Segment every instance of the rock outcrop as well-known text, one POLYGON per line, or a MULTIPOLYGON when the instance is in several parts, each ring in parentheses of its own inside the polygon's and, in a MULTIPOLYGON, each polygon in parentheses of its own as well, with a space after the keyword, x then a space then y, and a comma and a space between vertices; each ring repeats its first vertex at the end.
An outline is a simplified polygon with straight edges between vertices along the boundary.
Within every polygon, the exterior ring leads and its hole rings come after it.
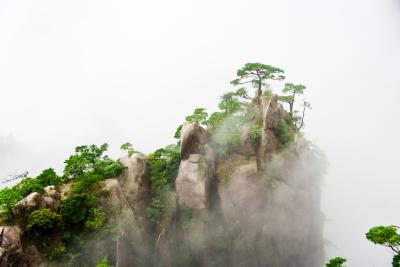
POLYGON ((182 160, 179 169, 178 175, 175 182, 178 201, 179 204, 185 207, 198 210, 207 208, 207 196, 209 192, 209 186, 214 176, 214 154, 211 148, 207 143, 207 138, 205 130, 200 126, 195 123, 185 123, 182 130, 181 139, 181 158, 182 160))
POLYGON ((19 227, 15 226, 4 226, 0 228, 0 267, 7 267, 11 266, 14 267, 22 266, 23 262, 23 250, 21 242, 21 235, 22 233, 19 227))
POLYGON ((130 156, 128 155, 120 159, 120 161, 123 165, 127 167, 123 172, 118 178, 119 184, 128 202, 133 209, 138 209, 142 211, 141 209, 148 206, 150 199, 150 190, 149 167, 144 156, 137 153, 130 156))
POLYGON ((185 160, 192 154, 199 154, 204 155, 204 147, 207 143, 207 136, 206 132, 202 127, 195 123, 184 122, 181 132, 181 160, 185 160))
MULTIPOLYGON (((176 173, 178 157, 175 150, 171 162, 160 160, 160 179, 163 184, 160 190, 151 187, 151 172, 146 158, 138 153, 119 159, 126 168, 119 176, 101 181, 102 186, 95 189, 98 204, 107 216, 108 229, 92 233, 81 250, 75 255, 66 255, 65 259, 70 261, 72 266, 80 266, 87 263, 91 264, 106 256, 116 267, 175 266, 215 267, 220 266, 245 267, 319 267, 323 265, 322 215, 320 210, 319 171, 314 170, 315 164, 309 144, 299 135, 295 137, 294 144, 285 144, 283 151, 278 132, 286 113, 276 97, 263 96, 261 104, 251 106, 251 115, 241 117, 235 129, 225 129, 232 132, 205 130, 196 123, 184 123, 181 132, 180 163, 177 176, 171 177, 170 173, 176 173), (213 139, 217 132, 223 136, 236 137, 235 142, 216 144, 213 139), (249 138, 254 126, 261 133, 254 139, 249 138), (168 166, 168 175, 162 173, 164 164, 168 166)), ((0 266, 44 267, 46 261, 37 248, 25 241, 18 226, 2 226, 0 230, 0 266)), ((73 181, 58 187, 50 186, 40 193, 32 193, 16 205, 16 214, 25 220, 27 215, 36 210, 46 208, 59 212, 61 199, 67 196, 74 185, 73 181)))
POLYGON ((273 156, 276 152, 278 144, 279 143, 275 135, 276 130, 280 121, 282 120, 284 115, 284 111, 282 105, 278 103, 278 99, 276 95, 271 98, 263 98, 261 106, 262 116, 262 126, 263 130, 262 132, 260 144, 257 151, 258 169, 260 171, 266 168, 267 162, 271 160, 273 156))
POLYGON ((46 208, 46 203, 44 199, 40 193, 34 192, 29 195, 25 198, 16 204, 15 208, 16 210, 16 215, 27 215, 33 212, 33 211, 46 208))

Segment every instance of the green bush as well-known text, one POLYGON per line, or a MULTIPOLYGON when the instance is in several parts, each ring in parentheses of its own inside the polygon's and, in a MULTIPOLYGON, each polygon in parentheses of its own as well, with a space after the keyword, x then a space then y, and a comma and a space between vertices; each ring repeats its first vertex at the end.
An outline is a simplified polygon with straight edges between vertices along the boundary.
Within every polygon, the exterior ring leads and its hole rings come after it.
POLYGON ((22 196, 25 197, 34 192, 40 192, 42 191, 44 187, 38 180, 39 179, 31 178, 25 178, 22 180, 17 184, 14 187, 15 190, 19 191, 22 196))
POLYGON ((180 208, 180 216, 181 224, 183 228, 183 229, 187 229, 193 224, 195 219, 193 211, 193 209, 184 206, 180 208))
POLYGON ((103 225, 105 221, 106 217, 106 215, 102 209, 98 208, 92 208, 89 212, 89 216, 86 222, 85 223, 85 227, 92 230, 96 230, 100 229, 103 225))
POLYGON ((279 147, 282 148, 286 147, 294 138, 294 133, 290 131, 290 130, 285 120, 281 120, 278 124, 278 126, 276 130, 275 129, 275 134, 279 142, 279 147))
POLYGON ((67 252, 67 248, 65 246, 61 245, 62 246, 53 247, 55 246, 46 246, 44 249, 46 253, 46 257, 51 261, 55 260, 59 258, 67 252))
POLYGON ((332 259, 327 263, 326 262, 326 267, 346 267, 343 264, 347 261, 346 259, 339 257, 332 259))
POLYGON ((105 256, 102 260, 102 261, 97 264, 96 263, 96 267, 113 267, 113 266, 108 264, 107 256, 106 258, 105 256))
POLYGON ((2 211, 6 211, 12 216, 14 216, 13 213, 12 209, 15 205, 17 203, 23 198, 23 196, 20 191, 19 191, 14 188, 5 188, 1 190, 0 191, 0 208, 2 211))
POLYGON ((261 140, 262 131, 262 127, 261 126, 257 124, 253 124, 250 129, 248 139, 252 144, 257 145, 261 140))
POLYGON ((97 190, 100 186, 98 182, 104 179, 103 178, 102 176, 98 174, 88 173, 89 174, 84 174, 84 176, 77 178, 75 183, 71 191, 71 194, 84 194, 89 192, 92 193, 97 190))
POLYGON ((50 168, 42 171, 42 172, 40 175, 36 177, 37 182, 44 188, 50 185, 58 185, 62 183, 62 177, 59 177, 54 170, 55 169, 50 168))
POLYGON ((90 209, 96 207, 96 200, 91 196, 87 194, 77 194, 70 197, 63 202, 60 208, 60 212, 65 221, 70 223, 77 224, 84 222, 88 219, 90 209))
POLYGON ((160 197, 156 197, 155 199, 154 197, 149 208, 146 209, 146 212, 149 219, 154 223, 158 223, 162 217, 165 212, 166 208, 165 201, 160 197))
POLYGON ((94 173, 101 175, 103 179, 106 179, 118 176, 126 167, 123 166, 119 161, 115 161, 106 156, 101 160, 96 161, 94 165, 94 173))
POLYGON ((31 233, 37 236, 45 234, 50 232, 55 229, 59 228, 61 226, 62 218, 61 216, 54 212, 49 209, 42 209, 33 212, 29 215, 26 226, 26 230, 31 233))
POLYGON ((155 193, 158 191, 162 190, 166 187, 170 188, 174 188, 175 179, 177 174, 180 163, 180 151, 179 146, 175 145, 171 145, 164 148, 159 149, 149 155, 148 155, 147 159, 150 165, 151 183, 152 192, 155 193))

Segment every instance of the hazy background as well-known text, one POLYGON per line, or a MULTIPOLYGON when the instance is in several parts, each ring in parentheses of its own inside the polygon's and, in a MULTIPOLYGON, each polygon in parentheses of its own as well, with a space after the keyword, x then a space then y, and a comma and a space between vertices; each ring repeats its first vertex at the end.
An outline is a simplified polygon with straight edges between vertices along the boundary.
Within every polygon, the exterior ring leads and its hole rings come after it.
POLYGON ((326 237, 332 244, 327 247, 328 257, 341 256, 349 258, 348 267, 390 266, 391 256, 388 250, 370 245, 363 236, 371 226, 383 224, 400 224, 399 167, 400 133, 398 104, 400 97, 400 2, 395 0, 349 0, 259 1, 171 0, 167 1, 41 0, 30 1, 0 0, 0 177, 29 171, 33 176, 44 168, 53 167, 61 171, 63 161, 77 145, 109 142, 111 156, 120 157, 119 144, 130 140, 141 151, 148 152, 170 143, 176 127, 196 106, 214 110, 220 94, 231 89, 229 81, 234 78, 236 69, 250 61, 258 61, 277 66, 286 70, 288 81, 301 82, 308 86, 306 96, 314 108, 306 117, 308 137, 325 150, 330 162, 330 168, 323 187, 323 210, 329 220, 326 225, 326 237))

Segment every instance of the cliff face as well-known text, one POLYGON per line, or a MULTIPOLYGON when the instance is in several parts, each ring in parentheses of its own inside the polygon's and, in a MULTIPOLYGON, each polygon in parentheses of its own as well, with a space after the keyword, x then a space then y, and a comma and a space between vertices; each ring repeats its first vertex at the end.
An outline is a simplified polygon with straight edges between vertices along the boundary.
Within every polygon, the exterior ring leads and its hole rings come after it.
MULTIPOLYGON (((213 142, 213 135, 195 123, 184 123, 181 134, 181 162, 175 181, 175 188, 165 194, 166 207, 157 226, 151 223, 146 213, 151 201, 151 174, 146 158, 137 154, 124 157, 119 161, 128 168, 120 176, 101 182, 105 193, 99 196, 99 201, 114 228, 110 231, 92 236, 78 258, 69 255, 73 266, 83 266, 82 261, 93 262, 105 255, 118 267, 140 266, 219 266, 318 267, 322 266, 324 256, 322 230, 323 224, 320 209, 320 170, 314 167, 317 163, 313 147, 300 136, 296 136, 293 142, 281 149, 278 132, 279 124, 284 118, 284 111, 275 96, 264 100, 251 117, 238 128, 240 142, 220 153, 213 142), (256 141, 248 139, 255 121, 260 122, 260 135, 256 141)), ((0 266, 59 266, 59 263, 48 262, 39 251, 25 239, 22 228, 15 225, 0 228, 0 266)), ((62 196, 68 193, 70 186, 66 185, 60 188, 48 188, 43 195, 34 193, 17 205, 18 214, 28 214, 34 210, 48 208, 58 211, 62 196)))

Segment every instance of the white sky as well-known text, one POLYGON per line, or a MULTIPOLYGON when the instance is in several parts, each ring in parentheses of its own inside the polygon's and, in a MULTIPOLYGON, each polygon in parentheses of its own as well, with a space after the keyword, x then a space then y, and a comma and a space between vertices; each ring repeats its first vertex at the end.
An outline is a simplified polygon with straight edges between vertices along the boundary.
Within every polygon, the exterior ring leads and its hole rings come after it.
POLYGON ((171 0, 167 1, 43 0, 0 0, 0 177, 29 170, 32 174, 51 166, 61 170, 63 161, 76 145, 109 142, 111 156, 121 156, 118 148, 121 143, 130 141, 140 150, 148 152, 172 142, 176 126, 196 107, 204 107, 214 111, 219 96, 230 88, 229 81, 234 78, 235 70, 247 62, 258 61, 285 69, 289 81, 307 84, 307 97, 314 107, 307 119, 307 135, 325 151, 331 164, 324 186, 323 203, 324 212, 330 220, 326 226, 326 238, 335 245, 328 247, 328 256, 342 256, 349 259, 348 267, 390 266, 391 255, 385 249, 368 244, 363 235, 371 226, 383 224, 400 224, 399 166, 400 134, 398 103, 400 99, 400 0, 340 0, 332 1, 312 0, 294 1, 284 0, 210 1, 171 0))

